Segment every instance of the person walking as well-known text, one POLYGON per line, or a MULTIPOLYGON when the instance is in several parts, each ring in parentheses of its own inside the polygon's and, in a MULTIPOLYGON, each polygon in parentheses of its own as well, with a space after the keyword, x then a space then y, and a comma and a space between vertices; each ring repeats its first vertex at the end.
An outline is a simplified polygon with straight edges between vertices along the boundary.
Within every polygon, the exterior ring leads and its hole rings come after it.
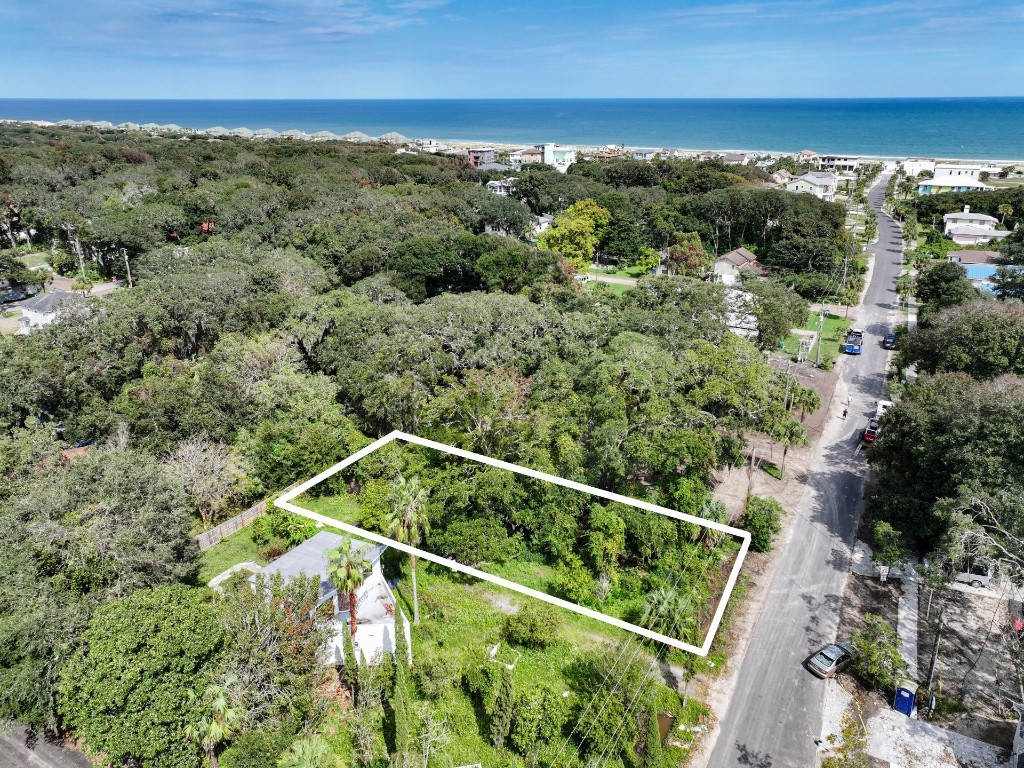
POLYGON ((842 414, 842 418, 845 420, 847 418, 848 414, 848 409, 846 408, 844 408, 844 410, 842 414))

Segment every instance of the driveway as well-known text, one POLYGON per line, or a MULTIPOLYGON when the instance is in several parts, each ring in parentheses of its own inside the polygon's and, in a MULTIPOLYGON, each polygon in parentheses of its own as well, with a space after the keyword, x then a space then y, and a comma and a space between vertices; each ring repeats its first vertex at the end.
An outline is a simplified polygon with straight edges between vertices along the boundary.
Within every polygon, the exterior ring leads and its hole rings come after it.
POLYGON ((44 738, 30 735, 20 726, 9 726, 0 721, 0 768, 91 768, 92 764, 83 753, 66 749, 44 738))
MULTIPOLYGON (((806 672, 801 663, 817 648, 835 639, 844 585, 851 566, 852 546, 861 510, 866 467, 862 452, 858 451, 860 433, 883 393, 888 354, 880 345, 898 301, 894 288, 900 270, 902 242, 896 225, 885 215, 878 216, 879 241, 873 246, 874 265, 857 324, 866 331, 863 355, 842 357, 839 365, 840 379, 831 419, 814 454, 806 488, 793 521, 794 530, 778 557, 778 564, 725 711, 720 714, 720 729, 707 765, 717 768, 752 766, 758 768, 785 768, 816 765, 816 742, 821 732, 825 683, 806 672), (848 420, 837 417, 844 407, 843 389, 852 397, 848 420)), ((884 175, 868 194, 872 209, 880 210, 888 177, 884 175)))

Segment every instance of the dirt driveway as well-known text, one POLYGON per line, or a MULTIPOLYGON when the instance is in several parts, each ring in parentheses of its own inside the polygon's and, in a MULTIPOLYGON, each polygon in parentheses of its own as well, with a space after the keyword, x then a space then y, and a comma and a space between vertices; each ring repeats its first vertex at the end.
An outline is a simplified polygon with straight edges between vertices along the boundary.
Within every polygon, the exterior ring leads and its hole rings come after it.
POLYGON ((1002 747, 1011 745, 1016 721, 1010 703, 1024 698, 1020 680, 1012 660, 1015 649, 1008 602, 1005 597, 983 594, 982 590, 952 589, 938 590, 933 601, 930 620, 925 620, 923 613, 927 604, 927 589, 923 589, 918 648, 922 683, 927 681, 941 617, 942 628, 933 686, 955 702, 954 706, 968 711, 950 712, 939 719, 943 726, 959 733, 1002 747))

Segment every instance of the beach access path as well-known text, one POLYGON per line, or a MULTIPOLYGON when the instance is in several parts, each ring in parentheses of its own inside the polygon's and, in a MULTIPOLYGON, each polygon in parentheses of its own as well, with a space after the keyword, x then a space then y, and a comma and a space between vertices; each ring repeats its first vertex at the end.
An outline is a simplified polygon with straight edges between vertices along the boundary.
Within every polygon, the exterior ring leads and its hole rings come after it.
MULTIPOLYGON (((898 305, 894 286, 901 269, 902 242, 897 224, 882 213, 878 219, 879 241, 870 248, 874 257, 872 275, 860 309, 860 324, 866 332, 862 356, 843 356, 838 364, 841 384, 852 397, 848 420, 839 417, 846 404, 841 397, 833 400, 833 412, 812 459, 807 485, 793 521, 794 531, 777 555, 777 567, 744 657, 733 661, 740 665, 736 682, 725 711, 721 711, 718 732, 706 763, 698 759, 695 764, 713 768, 814 766, 822 726, 825 683, 804 670, 803 661, 818 648, 835 640, 844 587, 851 566, 854 537, 859 522, 867 466, 859 446, 860 432, 884 392, 888 353, 880 345, 898 305)), ((880 212, 887 176, 882 176, 869 193, 870 207, 880 212)))

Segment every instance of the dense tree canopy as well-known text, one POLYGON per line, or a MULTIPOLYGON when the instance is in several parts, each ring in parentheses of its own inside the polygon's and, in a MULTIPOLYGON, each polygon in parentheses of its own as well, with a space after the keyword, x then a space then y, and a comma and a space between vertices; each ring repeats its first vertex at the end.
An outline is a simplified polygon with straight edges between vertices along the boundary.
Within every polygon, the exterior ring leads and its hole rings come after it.
MULTIPOLYGON (((835 272, 845 248, 841 206, 760 187, 759 169, 688 161, 579 163, 567 174, 530 166, 517 175, 515 199, 490 195, 483 174, 453 157, 395 154, 391 147, 322 143, 186 140, 96 130, 3 126, 0 189, 58 272, 95 279, 133 275, 134 286, 88 300, 28 336, 0 337, 0 691, 0 717, 71 731, 113 761, 136 757, 145 765, 195 765, 211 742, 189 737, 213 718, 200 711, 211 684, 227 692, 245 716, 224 760, 274 761, 323 704, 318 650, 325 636, 314 583, 262 584, 211 600, 197 582, 196 531, 325 468, 396 428, 717 520, 726 519, 709 494, 714 471, 741 461, 748 433, 803 435, 786 402, 787 380, 763 356, 805 312, 799 293, 814 296, 835 272), (762 333, 754 345, 730 333, 728 291, 692 276, 646 277, 621 294, 590 290, 570 278, 593 257, 652 269, 671 247, 687 242, 698 276, 714 255, 742 245, 752 248, 776 281, 749 290, 762 333), (559 216, 538 248, 529 242, 539 213, 559 216)), ((728 553, 686 526, 488 471, 468 472, 421 457, 412 469, 431 489, 422 535, 436 549, 473 562, 497 562, 523 551, 550 569, 552 588, 587 603, 617 602, 620 614, 640 621, 647 590, 666 590, 681 577, 716 567, 728 553)), ((501 732, 510 750, 558 740, 569 715, 559 693, 510 694, 519 712, 501 732)), ((385 464, 326 482, 317 491, 381 496, 395 466, 385 464)), ((702 624, 699 592, 685 597, 679 631, 693 637, 702 624)), ((20 255, 1 240, 0 278, 26 279, 20 255)), ((636 717, 623 744, 636 757, 650 722, 636 717)), ((588 747, 603 748, 621 708, 617 708, 588 747)))

